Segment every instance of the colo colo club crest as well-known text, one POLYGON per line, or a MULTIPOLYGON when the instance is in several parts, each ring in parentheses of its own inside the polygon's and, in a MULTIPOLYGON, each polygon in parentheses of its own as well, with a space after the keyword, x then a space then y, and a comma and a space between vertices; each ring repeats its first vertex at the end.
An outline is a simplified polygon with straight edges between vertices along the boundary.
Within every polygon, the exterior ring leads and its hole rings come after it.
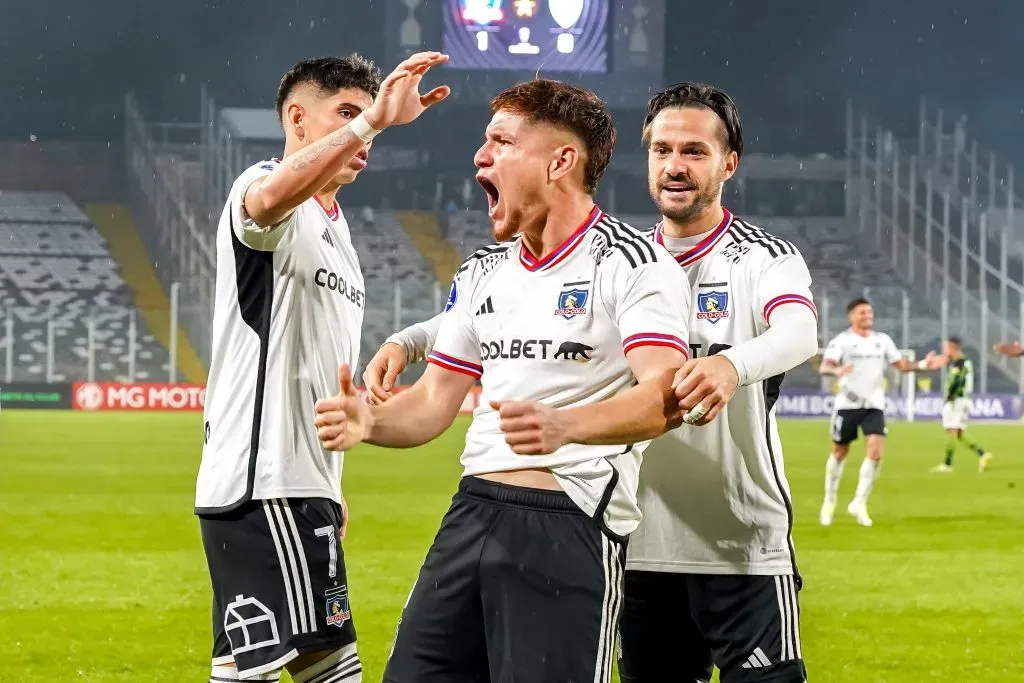
POLYGON ((554 314, 563 316, 567 320, 579 315, 586 315, 586 305, 589 295, 587 290, 576 288, 561 291, 558 300, 558 306, 554 314))
POLYGON ((729 297, 727 292, 711 291, 712 292, 699 293, 697 299, 697 305, 698 311, 695 317, 699 320, 706 320, 713 324, 717 323, 721 319, 729 316, 728 305, 729 297))

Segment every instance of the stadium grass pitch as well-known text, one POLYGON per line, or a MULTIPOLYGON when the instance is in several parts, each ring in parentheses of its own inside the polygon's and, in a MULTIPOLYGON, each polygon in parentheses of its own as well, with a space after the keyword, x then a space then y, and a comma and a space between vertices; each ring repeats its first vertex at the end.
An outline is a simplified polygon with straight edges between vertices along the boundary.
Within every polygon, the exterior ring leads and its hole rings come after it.
MULTIPOLYGON (((210 594, 192 501, 201 437, 199 415, 4 412, 0 422, 0 683, 61 681, 177 683, 206 680, 209 670, 210 594)), ((781 425, 797 517, 795 537, 803 575, 803 649, 812 682, 883 683, 970 680, 1024 681, 1024 659, 1020 658, 1024 605, 1024 497, 1024 459, 1020 454, 1024 426, 974 426, 974 433, 995 455, 990 472, 978 474, 974 455, 959 451, 952 475, 930 474, 927 469, 941 461, 943 437, 937 423, 892 424, 887 457, 869 508, 876 526, 860 529, 844 511, 853 491, 863 443, 855 444, 832 528, 817 526, 828 432, 825 423, 791 421, 781 425)), ((345 545, 354 613, 368 682, 379 681, 399 612, 457 482, 465 419, 436 442, 419 450, 387 452, 363 446, 346 458, 345 483, 352 519, 345 545)))

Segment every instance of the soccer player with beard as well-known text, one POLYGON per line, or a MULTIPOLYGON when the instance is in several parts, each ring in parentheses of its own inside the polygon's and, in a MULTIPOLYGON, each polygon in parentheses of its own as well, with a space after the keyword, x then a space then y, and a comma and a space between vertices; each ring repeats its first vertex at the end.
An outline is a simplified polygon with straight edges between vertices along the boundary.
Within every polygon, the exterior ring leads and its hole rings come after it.
POLYGON ((356 397, 347 367, 341 368, 342 395, 317 402, 319 436, 328 448, 345 450, 358 441, 399 448, 420 445, 440 436, 452 423, 476 379, 482 382, 481 403, 466 434, 462 479, 403 612, 384 677, 386 683, 447 683, 501 681, 605 683, 610 680, 625 558, 625 540, 641 520, 636 500, 641 454, 648 441, 682 421, 672 382, 685 360, 690 284, 669 253, 640 233, 600 211, 592 196, 611 155, 615 134, 607 108, 594 94, 556 81, 535 80, 507 89, 492 101, 493 116, 476 157, 477 178, 487 193, 496 244, 477 251, 458 269, 424 375, 412 388, 373 408, 356 397))
MULTIPOLYGON (((794 246, 734 216, 721 205, 722 186, 735 172, 744 146, 737 108, 727 94, 706 84, 680 83, 652 97, 642 133, 648 149, 649 188, 663 219, 646 236, 671 251, 692 287, 690 329, 691 360, 678 372, 675 391, 689 423, 654 440, 646 452, 637 495, 644 518, 630 539, 622 620, 620 674, 624 683, 707 682, 717 665, 724 683, 755 681, 804 682, 797 593, 801 585, 792 539, 793 514, 774 410, 784 373, 811 358, 817 351, 817 325, 807 266, 794 246)), ((395 379, 408 362, 423 359, 434 346, 438 325, 437 317, 391 336, 368 366, 363 377, 372 401, 389 401, 395 379)))

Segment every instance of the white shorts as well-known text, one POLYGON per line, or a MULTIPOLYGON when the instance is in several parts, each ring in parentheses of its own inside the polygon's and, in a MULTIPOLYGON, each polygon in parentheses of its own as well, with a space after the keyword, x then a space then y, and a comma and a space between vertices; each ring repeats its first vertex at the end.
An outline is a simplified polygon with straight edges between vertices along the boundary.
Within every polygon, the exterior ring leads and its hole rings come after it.
POLYGON ((943 429, 965 430, 967 423, 969 414, 970 400, 962 397, 951 402, 944 403, 942 410, 942 417, 943 429))

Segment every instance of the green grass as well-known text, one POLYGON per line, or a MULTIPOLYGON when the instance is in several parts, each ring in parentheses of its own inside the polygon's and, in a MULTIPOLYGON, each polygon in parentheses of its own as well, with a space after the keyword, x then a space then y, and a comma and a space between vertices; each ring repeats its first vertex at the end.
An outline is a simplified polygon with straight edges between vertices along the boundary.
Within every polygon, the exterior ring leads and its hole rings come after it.
MULTIPOLYGON (((3 411, 0 424, 0 683, 61 681, 175 683, 206 680, 209 664, 210 594, 192 501, 202 425, 198 415, 36 413, 3 411)), ((1024 485, 1020 427, 978 426, 971 431, 996 454, 991 472, 979 476, 972 456, 960 451, 954 475, 930 475, 927 468, 941 460, 942 436, 936 424, 892 425, 888 455, 870 507, 875 527, 858 528, 845 513, 862 452, 858 443, 846 472, 836 523, 829 529, 816 525, 828 435, 821 422, 788 422, 782 425, 788 475, 795 493, 797 554, 806 582, 802 595, 803 649, 812 681, 863 683, 983 681, 1024 681, 1021 638, 1024 630, 1024 485)), ((457 483, 464 421, 430 447, 406 452, 361 448, 347 458, 345 484, 353 520, 346 546, 353 607, 368 681, 379 681, 396 620, 423 556, 457 483)))

